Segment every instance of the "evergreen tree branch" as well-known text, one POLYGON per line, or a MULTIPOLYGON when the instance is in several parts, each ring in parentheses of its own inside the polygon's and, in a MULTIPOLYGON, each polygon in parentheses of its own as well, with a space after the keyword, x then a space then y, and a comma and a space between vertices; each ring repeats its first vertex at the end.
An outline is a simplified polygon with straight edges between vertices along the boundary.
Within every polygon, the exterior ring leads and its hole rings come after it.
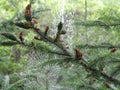
MULTIPOLYGON (((47 50, 48 53, 59 55, 66 56, 71 56, 67 54, 64 53, 66 52, 61 52, 57 51, 47 50)), ((17 44, 27 47, 31 47, 31 44, 29 44, 17 43, 17 44)), ((44 51, 45 49, 46 48, 42 47, 39 49, 44 51)), ((9 42, 8 41, 8 43, 9 43, 9 42)), ((13 43, 14 43, 14 42, 13 41, 13 43)), ((38 48, 39 48, 39 47, 38 46, 38 48)))
POLYGON ((62 53, 54 51, 49 51, 49 53, 60 55, 65 56, 69 56, 69 55, 62 53))
POLYGON ((87 27, 96 26, 106 27, 115 26, 120 26, 120 23, 110 23, 108 24, 101 21, 91 21, 83 22, 85 21, 81 22, 83 21, 79 22, 80 21, 76 22, 75 21, 75 25, 87 26, 87 27))
MULTIPOLYGON (((84 62, 85 60, 83 58, 83 53, 77 49, 76 48, 74 49, 75 53, 73 54, 75 54, 73 58, 70 52, 71 51, 68 51, 60 41, 59 39, 60 39, 61 32, 62 28, 62 24, 61 21, 58 25, 58 31, 55 39, 51 38, 52 37, 47 36, 48 29, 47 28, 45 32, 42 32, 39 28, 35 28, 33 23, 30 21, 32 20, 31 17, 31 4, 30 4, 26 7, 26 11, 25 13, 26 17, 25 18, 27 22, 25 23, 16 23, 16 25, 22 28, 27 29, 33 29, 40 37, 41 38, 36 37, 37 40, 41 40, 45 42, 47 42, 54 45, 59 48, 62 52, 61 54, 61 52, 51 51, 48 50, 48 52, 59 55, 68 56, 66 59, 64 56, 62 62, 74 62, 74 61, 78 63, 80 60, 80 63, 84 68, 89 70, 93 73, 97 73, 101 75, 104 79, 108 79, 107 80, 120 85, 120 81, 115 78, 114 78, 111 76, 102 71, 98 70, 95 68, 91 67, 84 62), (30 8, 27 8, 28 7, 30 8)), ((88 22, 83 22, 77 23, 75 23, 79 25, 90 26, 103 26, 107 27, 112 26, 116 26, 120 25, 119 23, 117 24, 106 24, 100 21, 96 21, 92 22, 86 21, 88 22)), ((85 45, 81 47, 82 46, 77 46, 80 48, 87 48, 85 47, 89 48, 120 48, 119 44, 118 46, 114 46, 109 44, 105 45, 107 44, 103 45, 85 45)), ((58 62, 54 60, 55 63, 58 62)), ((21 41, 23 40, 20 37, 21 41)), ((114 50, 116 49, 112 49, 114 50)), ((113 52, 112 50, 111 52, 113 52)))
POLYGON ((60 42, 54 42, 54 40, 50 37, 44 35, 44 32, 40 31, 40 29, 39 28, 35 29, 37 28, 33 28, 36 33, 41 36, 41 39, 42 37, 45 42, 49 42, 53 44, 59 48, 63 51, 64 55, 71 56, 70 54, 60 42))
POLYGON ((120 45, 90 45, 87 44, 83 45, 78 45, 75 47, 82 48, 89 48, 94 49, 101 48, 105 49, 104 48, 110 49, 111 48, 120 48, 120 45))
MULTIPOLYGON (((67 56, 71 59, 68 60, 68 62, 71 61, 76 60, 74 61, 79 61, 80 58, 82 62, 80 64, 86 69, 88 69, 94 73, 97 73, 95 72, 100 73, 101 76, 106 79, 110 81, 115 83, 116 84, 120 84, 120 81, 116 79, 111 76, 110 76, 103 72, 94 68, 90 67, 82 61, 86 61, 83 59, 82 60, 82 55, 79 55, 81 52, 77 50, 76 55, 78 56, 76 57, 72 57, 72 55, 70 55, 70 51, 69 53, 64 46, 59 42, 55 42, 54 39, 50 38, 52 37, 46 36, 45 37, 44 32, 40 31, 41 30, 37 28, 37 30, 34 28, 33 28, 36 33, 41 36, 42 40, 46 42, 48 42, 56 46, 62 50, 64 52, 62 53, 54 51, 48 51, 51 53, 60 55, 67 56)), ((97 46, 89 45, 86 47, 93 48, 108 48, 117 47, 118 49, 118 46, 111 46, 113 47, 109 46, 102 46, 104 45, 97 46)), ((66 61, 67 60, 63 61, 66 62, 66 61)))
MULTIPOLYGON (((111 77, 113 76, 108 75, 102 71, 98 70, 88 66, 88 65, 82 62, 80 64, 86 69, 87 69, 95 73, 97 72, 101 74, 100 75, 104 78, 105 78, 110 81, 116 84, 120 85, 120 81, 118 79, 111 77)), ((84 60, 84 59, 83 58, 83 60, 84 60)))

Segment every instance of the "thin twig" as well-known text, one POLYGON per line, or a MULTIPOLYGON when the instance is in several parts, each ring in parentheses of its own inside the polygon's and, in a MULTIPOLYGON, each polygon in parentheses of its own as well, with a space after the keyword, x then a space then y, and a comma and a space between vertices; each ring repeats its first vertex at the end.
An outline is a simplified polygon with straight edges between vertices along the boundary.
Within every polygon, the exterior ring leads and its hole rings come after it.
POLYGON ((60 55, 66 56, 70 56, 69 55, 62 53, 54 51, 49 51, 49 53, 60 55))
MULTIPOLYGON (((119 80, 112 77, 113 76, 108 75, 105 73, 101 71, 90 67, 85 64, 86 63, 81 62, 80 64, 86 69, 88 69, 93 72, 95 72, 93 73, 99 72, 102 76, 103 77, 110 81, 120 85, 120 81, 119 80)), ((83 58, 83 60, 84 60, 84 59, 83 58)))
POLYGON ((89 21, 89 23, 81 22, 75 22, 76 25, 86 26, 89 27, 98 26, 105 27, 116 26, 120 26, 120 23, 114 23, 108 24, 102 23, 102 22, 98 24, 92 23, 92 25, 89 21))
POLYGON ((62 44, 58 42, 54 42, 54 41, 51 37, 45 36, 44 37, 44 33, 41 31, 39 30, 41 29, 36 30, 33 28, 35 32, 41 36, 42 38, 51 43, 55 45, 61 49, 64 53, 65 54, 69 56, 71 56, 69 52, 66 50, 62 44))
POLYGON ((115 48, 119 48, 120 50, 120 45, 79 45, 76 47, 81 48, 89 48, 93 49, 102 48, 108 48, 106 49, 115 48))

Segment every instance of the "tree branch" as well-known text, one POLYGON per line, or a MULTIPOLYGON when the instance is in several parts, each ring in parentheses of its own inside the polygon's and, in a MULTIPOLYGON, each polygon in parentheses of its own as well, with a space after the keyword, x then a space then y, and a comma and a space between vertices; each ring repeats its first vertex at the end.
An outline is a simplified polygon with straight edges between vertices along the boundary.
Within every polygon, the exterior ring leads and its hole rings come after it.
POLYGON ((49 53, 60 55, 66 56, 70 56, 68 55, 66 55, 66 54, 54 51, 49 51, 49 53))
MULTIPOLYGON (((62 44, 59 42, 54 42, 54 41, 51 37, 45 36, 44 37, 44 33, 41 31, 39 30, 41 29, 37 29, 37 31, 34 27, 34 30, 37 34, 41 36, 42 40, 46 41, 44 42, 49 42, 55 45, 63 51, 63 53, 56 52, 54 51, 50 51, 50 53, 59 54, 57 55, 62 55, 70 57, 72 59, 70 60, 75 60, 75 58, 72 58, 71 57, 70 52, 67 51, 66 48, 64 48, 62 44)), ((93 72, 96 73, 96 72, 100 73, 102 77, 106 78, 108 80, 117 84, 120 84, 120 81, 110 76, 103 72, 93 68, 86 66, 88 65, 82 62, 80 64, 86 69, 88 69, 93 72)), ((119 48, 120 46, 112 46, 98 45, 95 46, 91 45, 87 45, 88 48, 113 48, 111 47, 119 48)), ((85 60, 83 59, 82 59, 83 61, 85 60)))
POLYGON ((96 26, 106 27, 115 26, 120 26, 120 23, 110 23, 108 24, 101 21, 89 21, 83 22, 85 21, 81 22, 78 21, 74 23, 77 25, 85 26, 89 27, 96 26))
POLYGON ((53 44, 54 45, 55 45, 62 50, 65 55, 70 56, 72 56, 70 54, 61 43, 57 42, 53 42, 55 41, 50 37, 46 36, 43 35, 45 34, 41 31, 39 31, 41 30, 37 28, 37 30, 34 28, 33 28, 36 33, 41 36, 41 39, 42 37, 45 42, 49 42, 53 44))
MULTIPOLYGON (((107 79, 108 80, 117 84, 120 85, 120 81, 119 80, 114 78, 111 76, 110 76, 105 73, 101 71, 90 67, 85 64, 86 63, 81 62, 80 64, 86 69, 87 69, 95 73, 97 72, 100 73, 102 77, 107 79)), ((84 60, 83 58, 82 60, 84 60)))
POLYGON ((120 50, 120 45, 91 45, 85 44, 87 45, 78 45, 75 47, 82 48, 89 48, 93 49, 102 48, 108 48, 106 49, 115 48, 119 48, 120 50))

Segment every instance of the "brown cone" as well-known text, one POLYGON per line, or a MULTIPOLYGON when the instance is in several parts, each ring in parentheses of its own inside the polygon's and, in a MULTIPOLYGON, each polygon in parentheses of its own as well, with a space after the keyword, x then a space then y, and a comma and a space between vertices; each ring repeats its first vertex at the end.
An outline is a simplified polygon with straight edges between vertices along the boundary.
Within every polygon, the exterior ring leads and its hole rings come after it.
POLYGON ((81 52, 76 48, 74 50, 76 55, 76 59, 82 59, 82 55, 83 56, 81 52))

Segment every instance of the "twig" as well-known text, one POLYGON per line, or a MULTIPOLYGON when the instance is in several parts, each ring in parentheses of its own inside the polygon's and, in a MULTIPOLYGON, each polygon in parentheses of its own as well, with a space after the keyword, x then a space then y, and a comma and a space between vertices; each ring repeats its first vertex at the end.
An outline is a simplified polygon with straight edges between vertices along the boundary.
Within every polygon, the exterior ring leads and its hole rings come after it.
MULTIPOLYGON (((95 24, 92 25, 91 26, 120 26, 120 24, 119 23, 116 23, 116 24, 99 24, 99 25, 95 25, 95 24)), ((90 25, 89 26, 90 26, 90 25)))
POLYGON ((120 26, 120 23, 112 23, 108 24, 101 22, 97 21, 99 22, 95 21, 89 21, 91 22, 87 21, 89 22, 75 22, 76 25, 87 26, 87 27, 98 26, 106 27, 115 26, 120 26))
MULTIPOLYGON (((102 75, 102 77, 106 78, 106 79, 119 85, 120 85, 120 81, 119 80, 114 78, 111 76, 110 76, 103 72, 96 69, 90 67, 85 64, 86 63, 81 62, 80 64, 86 69, 88 69, 93 72, 95 73, 98 72, 102 75)), ((83 58, 83 60, 84 60, 84 59, 83 58)))
POLYGON ((49 53, 57 54, 58 55, 68 56, 70 55, 66 55, 66 54, 54 51, 49 51, 49 53))
POLYGON ((51 37, 45 36, 44 37, 44 33, 41 31, 39 31, 41 30, 37 28, 37 30, 34 28, 33 28, 35 32, 39 35, 45 40, 55 45, 61 49, 65 55, 70 56, 71 56, 69 52, 64 48, 62 44, 58 42, 54 42, 54 41, 51 37))
POLYGON ((101 48, 105 48, 109 49, 112 48, 116 48, 120 49, 120 45, 114 45, 116 46, 110 45, 79 45, 76 47, 81 48, 90 48, 94 49, 101 48))

